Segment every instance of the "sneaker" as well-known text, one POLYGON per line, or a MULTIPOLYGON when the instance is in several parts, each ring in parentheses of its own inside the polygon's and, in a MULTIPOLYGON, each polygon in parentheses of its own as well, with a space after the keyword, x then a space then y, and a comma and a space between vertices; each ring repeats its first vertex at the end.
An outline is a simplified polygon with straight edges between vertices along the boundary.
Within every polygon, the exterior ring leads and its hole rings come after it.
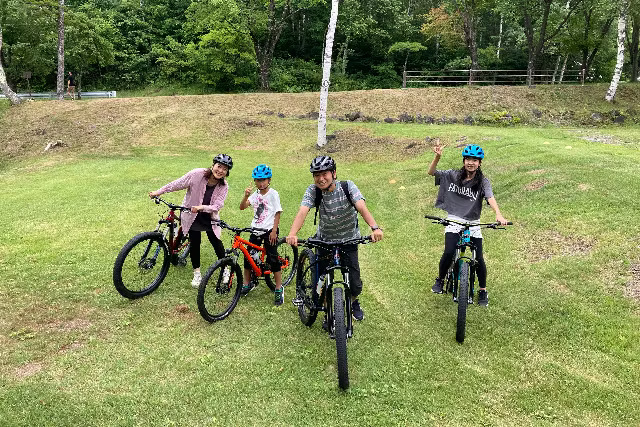
POLYGON ((325 314, 322 324, 322 328, 325 332, 329 332, 328 318, 325 314))
POLYGON ((251 281, 250 283, 246 284, 243 285, 241 291, 241 296, 245 296, 255 287, 251 281))
POLYGON ((352 314, 355 320, 361 321, 364 319, 364 315, 363 311, 360 306, 358 299, 355 299, 352 303, 352 314))
POLYGON ((276 289, 274 292, 275 297, 274 300, 274 304, 277 306, 279 306, 283 304, 284 300, 284 289, 282 286, 280 289, 276 289))
POLYGON ((485 290, 479 290, 478 293, 478 305, 481 306, 488 306, 489 300, 488 296, 488 292, 485 290))
POLYGON ((193 288, 198 288, 202 279, 201 277, 201 273, 198 271, 199 272, 194 272, 194 275, 192 280, 191 285, 193 288))
POLYGON ((436 277, 435 282, 431 289, 433 293, 440 294, 444 293, 443 292, 443 280, 439 278, 437 278, 436 277))

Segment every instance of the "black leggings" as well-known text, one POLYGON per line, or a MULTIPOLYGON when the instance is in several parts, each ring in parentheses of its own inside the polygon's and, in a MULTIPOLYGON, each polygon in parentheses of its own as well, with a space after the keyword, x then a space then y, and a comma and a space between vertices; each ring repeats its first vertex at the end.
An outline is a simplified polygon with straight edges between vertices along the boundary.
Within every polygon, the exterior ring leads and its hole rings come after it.
MULTIPOLYGON (((190 257, 192 264, 193 268, 195 269, 200 267, 200 258, 201 236, 201 232, 199 231, 189 230, 190 248, 190 257)), ((225 254, 224 247, 223 243, 217 237, 212 230, 207 230, 206 233, 209 240, 215 251, 216 255, 218 259, 223 258, 225 254)))
MULTIPOLYGON (((456 247, 460 237, 458 233, 447 233, 445 235, 445 248, 439 264, 439 278, 444 279, 453 259, 455 255, 456 247)), ((486 278, 487 274, 486 265, 483 257, 482 244, 482 238, 477 238, 471 237, 472 242, 476 248, 476 262, 477 260, 476 274, 480 288, 486 288, 486 278)))

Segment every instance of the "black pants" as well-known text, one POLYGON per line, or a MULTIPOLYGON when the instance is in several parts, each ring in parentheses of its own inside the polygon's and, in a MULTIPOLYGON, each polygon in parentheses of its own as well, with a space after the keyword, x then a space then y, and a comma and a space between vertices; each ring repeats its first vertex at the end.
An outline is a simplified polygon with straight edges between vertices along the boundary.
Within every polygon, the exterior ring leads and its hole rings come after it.
MULTIPOLYGON (((194 269, 200 268, 200 261, 201 233, 200 231, 189 230, 190 248, 190 258, 194 269)), ((225 254, 223 243, 217 237, 212 230, 207 230, 206 233, 209 240, 214 249, 218 259, 223 258, 225 254)))
MULTIPOLYGON (((278 257, 276 245, 271 245, 269 241, 269 236, 272 230, 270 230, 262 235, 258 236, 251 234, 249 238, 249 242, 259 246, 264 242, 264 247, 266 251, 266 261, 269 266, 272 273, 281 272, 281 265, 278 257)), ((244 264, 245 269, 251 270, 251 266, 248 260, 245 257, 244 264)), ((248 247, 250 253, 252 248, 248 247)))
MULTIPOLYGON (((341 252, 340 265, 349 267, 349 273, 351 293, 352 297, 356 298, 362 291, 363 285, 361 280, 359 263, 358 258, 358 245, 344 245, 341 252)), ((326 268, 333 262, 333 251, 326 251, 318 249, 316 254, 318 258, 318 277, 325 272, 326 268)))
MULTIPOLYGON (((444 279, 453 259, 455 255, 456 247, 460 237, 458 233, 445 233, 445 248, 439 264, 439 278, 444 279)), ((487 274, 486 265, 483 257, 482 244, 482 238, 477 238, 471 237, 472 242, 476 248, 476 259, 477 263, 476 270, 476 275, 478 279, 479 288, 485 288, 487 274)))

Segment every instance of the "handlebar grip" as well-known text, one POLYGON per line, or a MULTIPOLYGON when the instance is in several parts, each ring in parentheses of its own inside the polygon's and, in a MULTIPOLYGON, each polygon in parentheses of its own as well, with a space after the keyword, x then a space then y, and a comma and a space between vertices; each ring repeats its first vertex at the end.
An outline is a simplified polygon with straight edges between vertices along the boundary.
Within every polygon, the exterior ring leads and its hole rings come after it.
POLYGON ((513 225, 513 222, 509 221, 508 221, 506 225, 513 225))
POLYGON ((425 215, 425 218, 434 220, 439 221, 443 219, 441 218, 429 215, 425 215))

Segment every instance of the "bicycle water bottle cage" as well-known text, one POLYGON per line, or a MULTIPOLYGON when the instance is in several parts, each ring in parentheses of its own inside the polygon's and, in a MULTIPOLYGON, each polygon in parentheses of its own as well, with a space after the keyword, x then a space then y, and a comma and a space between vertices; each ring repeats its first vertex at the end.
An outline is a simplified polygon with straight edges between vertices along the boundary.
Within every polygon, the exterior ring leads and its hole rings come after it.
POLYGON ((465 243, 469 243, 470 241, 470 230, 466 229, 463 232, 463 239, 465 243))

